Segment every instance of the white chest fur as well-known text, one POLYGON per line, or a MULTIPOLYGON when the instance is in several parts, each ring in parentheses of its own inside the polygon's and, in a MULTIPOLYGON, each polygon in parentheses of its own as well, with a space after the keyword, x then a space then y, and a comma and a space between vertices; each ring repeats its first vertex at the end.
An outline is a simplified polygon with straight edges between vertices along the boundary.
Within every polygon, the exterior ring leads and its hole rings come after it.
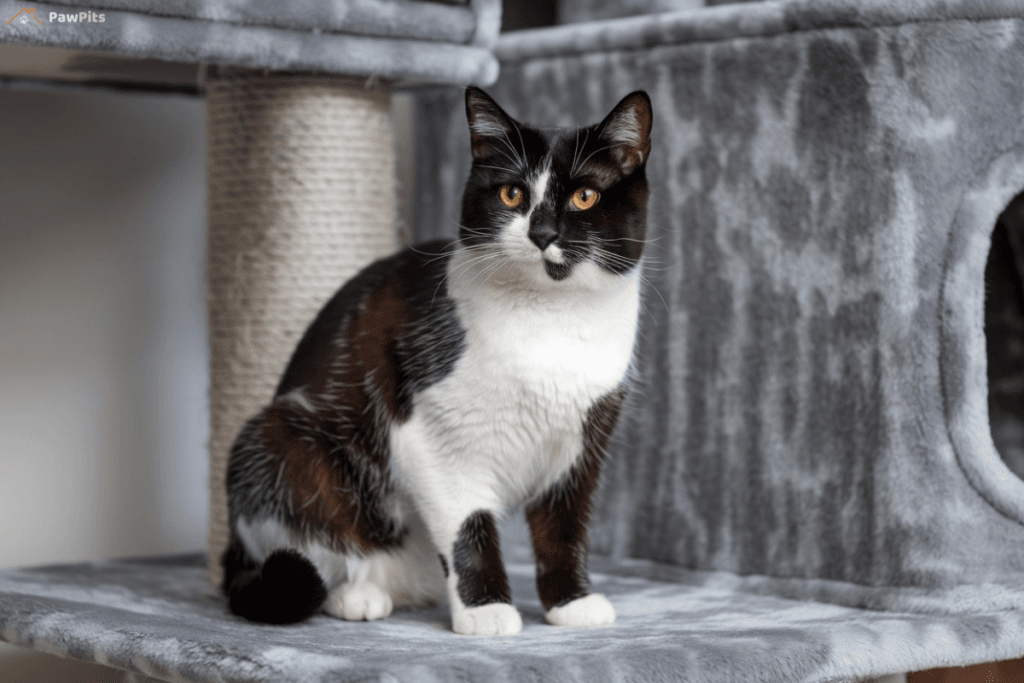
MULTIPOLYGON (((610 276, 591 264, 583 264, 567 283, 553 283, 543 291, 493 277, 482 286, 471 277, 450 280, 450 292, 467 337, 465 350, 451 375, 417 396, 408 434, 415 433, 420 446, 394 454, 400 469, 419 469, 424 463, 410 460, 429 458, 435 465, 492 492, 489 502, 501 507, 513 506, 544 490, 565 473, 582 451, 582 429, 586 414, 595 401, 621 384, 631 363, 639 303, 638 275, 610 276)), ((397 445, 409 440, 399 438, 392 442, 397 445)), ((460 266, 454 258, 451 273, 460 266)))

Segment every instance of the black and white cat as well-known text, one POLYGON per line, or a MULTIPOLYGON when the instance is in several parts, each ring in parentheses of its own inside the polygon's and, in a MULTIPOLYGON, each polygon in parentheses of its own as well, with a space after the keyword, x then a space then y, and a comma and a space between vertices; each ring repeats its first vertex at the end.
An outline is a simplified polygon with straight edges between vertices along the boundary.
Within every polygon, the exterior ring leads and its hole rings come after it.
POLYGON ((643 91, 627 95, 600 124, 580 129, 537 129, 518 124, 479 88, 465 91, 474 162, 464 192, 460 233, 455 243, 427 243, 372 264, 346 284, 323 309, 300 341, 271 403, 245 425, 233 445, 228 472, 231 542, 224 556, 224 588, 233 612, 254 620, 281 624, 301 620, 320 610, 347 620, 380 619, 397 606, 450 602, 453 630, 464 635, 514 634, 522 628, 500 556, 496 517, 523 503, 532 533, 539 595, 552 625, 594 626, 612 623, 616 613, 607 598, 589 591, 586 526, 602 460, 624 399, 638 321, 640 261, 645 242, 648 187, 645 175, 652 120, 651 102, 643 91))

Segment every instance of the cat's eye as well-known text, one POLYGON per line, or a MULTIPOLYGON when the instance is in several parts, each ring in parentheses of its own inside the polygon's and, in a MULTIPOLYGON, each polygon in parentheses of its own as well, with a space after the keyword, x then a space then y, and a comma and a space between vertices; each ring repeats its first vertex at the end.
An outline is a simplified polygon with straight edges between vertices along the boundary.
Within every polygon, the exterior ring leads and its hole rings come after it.
POLYGON ((521 189, 512 185, 503 185, 500 190, 500 197, 503 203, 510 208, 518 207, 523 202, 523 193, 521 189))
POLYGON ((583 187, 576 190, 571 197, 571 204, 578 210, 587 210, 594 206, 598 200, 600 196, 598 192, 590 188, 583 187))

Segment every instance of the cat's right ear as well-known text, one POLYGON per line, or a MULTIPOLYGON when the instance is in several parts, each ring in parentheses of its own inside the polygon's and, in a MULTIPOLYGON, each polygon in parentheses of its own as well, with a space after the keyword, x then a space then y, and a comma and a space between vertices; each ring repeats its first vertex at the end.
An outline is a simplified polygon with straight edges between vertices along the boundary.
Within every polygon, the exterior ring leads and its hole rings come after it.
POLYGON ((473 86, 466 88, 466 112, 470 131, 472 155, 475 160, 481 160, 500 151, 507 155, 516 155, 511 143, 517 134, 517 125, 511 117, 506 114, 496 102, 482 90, 473 86))
POLYGON ((645 163, 649 156, 651 148, 651 132, 653 117, 651 100, 645 91, 635 91, 622 99, 598 127, 599 137, 609 145, 612 157, 619 165, 626 176, 645 163))

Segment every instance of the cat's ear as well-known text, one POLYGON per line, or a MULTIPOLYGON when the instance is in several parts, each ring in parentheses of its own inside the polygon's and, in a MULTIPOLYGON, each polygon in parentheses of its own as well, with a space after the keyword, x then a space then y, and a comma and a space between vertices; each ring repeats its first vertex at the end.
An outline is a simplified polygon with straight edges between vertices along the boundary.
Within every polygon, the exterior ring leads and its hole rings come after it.
POLYGON ((635 91, 622 99, 613 109, 598 127, 600 139, 610 146, 612 158, 618 163, 624 174, 629 175, 647 161, 651 148, 650 134, 653 120, 651 100, 644 91, 635 91))
MULTIPOLYGON (((466 89, 465 95, 467 118, 471 136, 471 144, 473 159, 479 160, 487 157, 497 149, 510 147, 512 139, 516 139, 516 124, 512 118, 506 114, 496 102, 481 89, 471 86, 466 89)), ((509 149, 505 149, 505 153, 509 154, 509 149)))

